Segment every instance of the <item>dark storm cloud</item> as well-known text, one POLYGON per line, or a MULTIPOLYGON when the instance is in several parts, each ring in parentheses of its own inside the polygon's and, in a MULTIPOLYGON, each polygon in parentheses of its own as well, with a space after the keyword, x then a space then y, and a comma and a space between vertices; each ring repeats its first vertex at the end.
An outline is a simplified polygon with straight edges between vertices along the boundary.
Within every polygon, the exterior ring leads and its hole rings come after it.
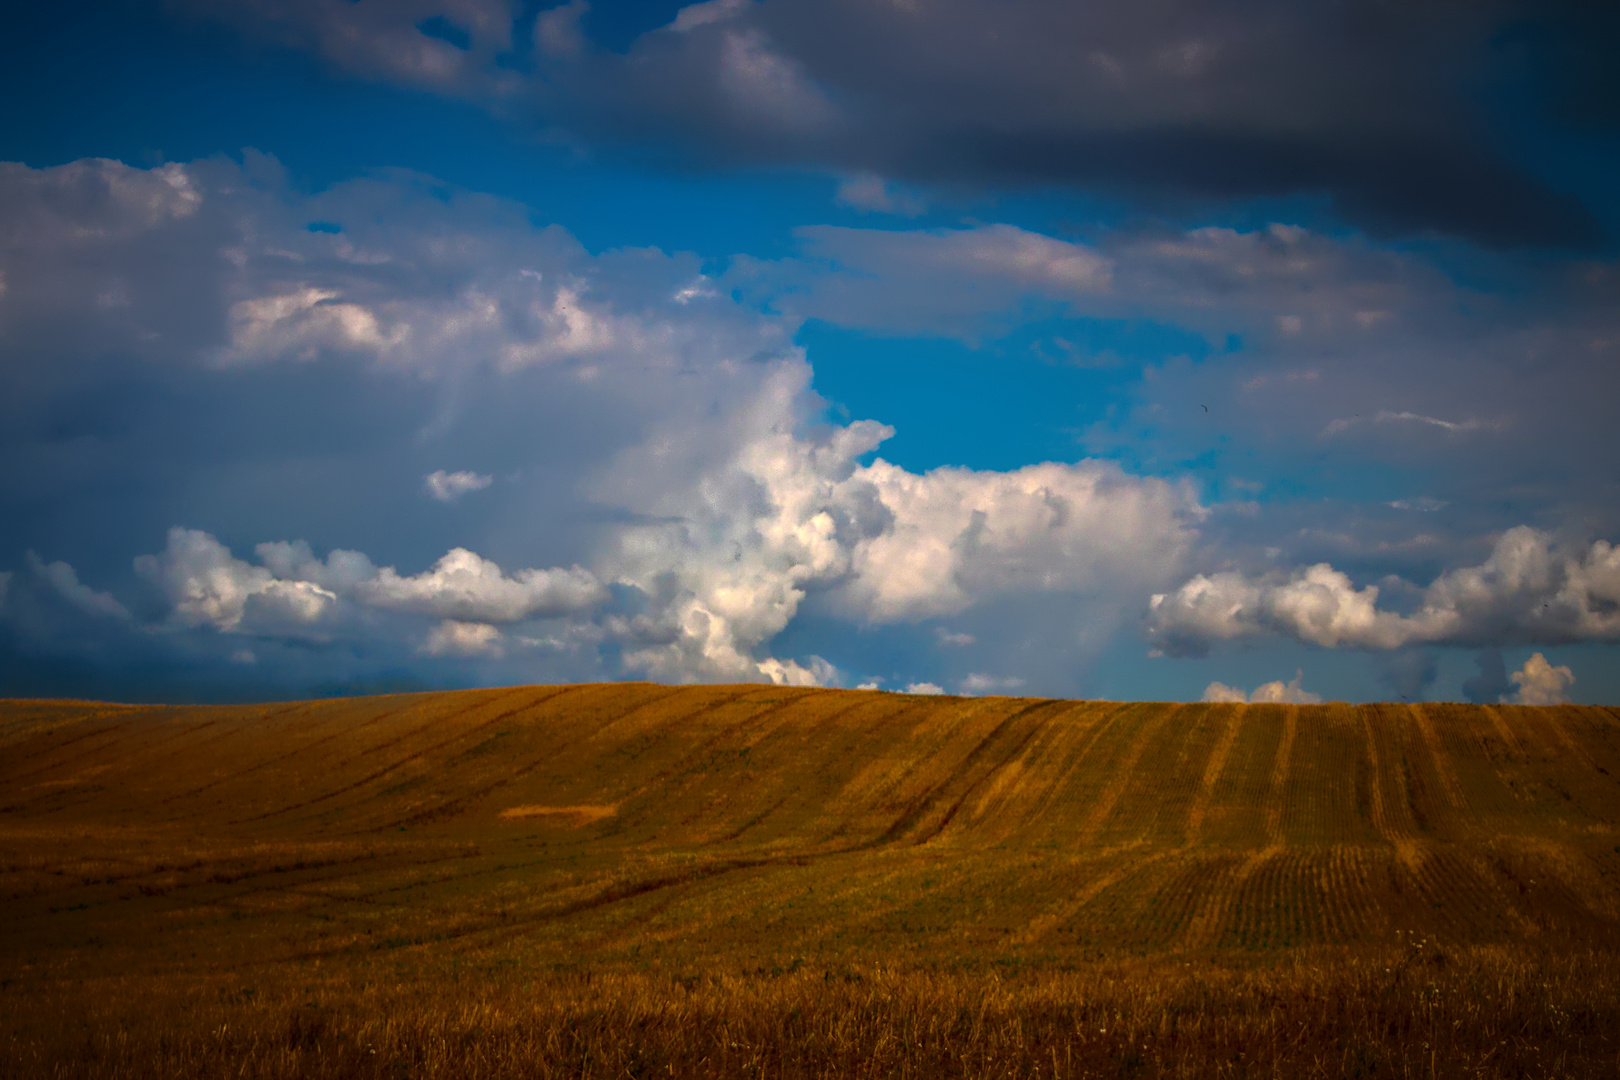
POLYGON ((1104 191, 1157 208, 1214 200, 1297 194, 1328 196, 1345 217, 1375 232, 1441 231, 1496 245, 1593 244, 1601 230, 1586 207, 1556 190, 1507 147, 1504 116, 1510 111, 1611 126, 1620 109, 1602 42, 1614 40, 1615 18, 1598 4, 1240 3, 923 0, 711 0, 682 9, 669 24, 628 38, 647 15, 614 19, 615 4, 573 2, 541 11, 505 0, 422 0, 394 6, 331 0, 242 0, 207 12, 316 53, 341 68, 483 102, 496 110, 584 141, 653 146, 687 160, 781 162, 942 184, 1070 186, 1104 191))
POLYGON ((1512 163, 1471 142, 1437 133, 1428 137, 1393 134, 1356 143, 1353 135, 1336 138, 1187 128, 1075 135, 1065 132, 946 132, 932 145, 919 146, 895 162, 895 174, 910 178, 961 177, 990 184, 1051 183, 1096 188, 1120 197, 1149 198, 1159 208, 1175 211, 1178 199, 1238 199, 1306 193, 1331 195, 1340 214, 1376 235, 1433 231, 1466 237, 1487 245, 1585 245, 1598 239, 1599 224, 1577 200, 1556 193, 1512 163))

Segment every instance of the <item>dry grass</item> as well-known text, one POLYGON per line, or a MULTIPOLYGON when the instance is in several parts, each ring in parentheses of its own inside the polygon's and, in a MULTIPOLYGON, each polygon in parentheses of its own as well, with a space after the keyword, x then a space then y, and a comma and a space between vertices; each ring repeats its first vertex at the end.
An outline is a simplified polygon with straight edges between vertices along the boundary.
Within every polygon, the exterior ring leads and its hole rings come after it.
POLYGON ((1073 971, 945 971, 918 968, 655 975, 644 972, 553 972, 516 982, 499 970, 466 970, 448 979, 363 982, 313 971, 289 980, 222 979, 180 988, 126 979, 59 987, 52 998, 2 997, 13 1029, 0 1075, 96 1077, 645 1077, 658 1076, 841 1077, 896 1076, 1136 1077, 1542 1077, 1613 1076, 1620 1067, 1620 1008, 1612 958, 1589 955, 1532 965, 1501 950, 1432 951, 1428 955, 1300 956, 1261 970, 1165 961, 1108 962, 1073 971))
POLYGON ((0 704, 0 1075, 35 1076, 952 1076, 1620 1076, 1620 722, 1606 709, 1433 706, 1204 706, 933 698, 751 687, 671 688, 641 685, 523 688, 255 707, 171 709, 19 702, 0 704))

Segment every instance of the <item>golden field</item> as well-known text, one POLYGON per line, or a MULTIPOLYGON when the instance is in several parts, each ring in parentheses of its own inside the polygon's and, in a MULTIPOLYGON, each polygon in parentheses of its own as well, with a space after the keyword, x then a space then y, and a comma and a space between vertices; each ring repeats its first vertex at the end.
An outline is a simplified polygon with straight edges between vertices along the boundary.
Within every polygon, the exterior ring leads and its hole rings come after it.
POLYGON ((1620 1068, 1620 719, 1607 708, 1442 705, 1203 705, 932 697, 854 691, 608 684, 451 692, 257 706, 171 707, 16 701, 0 704, 0 1076, 1615 1076, 1620 1068))

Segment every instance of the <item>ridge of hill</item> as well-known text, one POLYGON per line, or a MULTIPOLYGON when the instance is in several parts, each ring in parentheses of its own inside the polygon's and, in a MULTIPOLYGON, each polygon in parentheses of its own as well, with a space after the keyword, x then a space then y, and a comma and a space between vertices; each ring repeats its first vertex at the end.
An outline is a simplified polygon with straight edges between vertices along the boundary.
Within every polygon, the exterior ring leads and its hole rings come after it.
POLYGON ((166 707, 15 701, 0 703, 0 954, 22 963, 129 965, 233 964, 358 954, 375 948, 505 946, 557 962, 680 962, 722 954, 764 960, 869 956, 1059 962, 1112 953, 1167 954, 1384 943, 1414 938, 1473 945, 1534 940, 1547 947, 1613 947, 1620 929, 1620 720, 1613 709, 1575 706, 1165 704, 929 696, 767 687, 592 684, 506 688, 252 706, 166 707))

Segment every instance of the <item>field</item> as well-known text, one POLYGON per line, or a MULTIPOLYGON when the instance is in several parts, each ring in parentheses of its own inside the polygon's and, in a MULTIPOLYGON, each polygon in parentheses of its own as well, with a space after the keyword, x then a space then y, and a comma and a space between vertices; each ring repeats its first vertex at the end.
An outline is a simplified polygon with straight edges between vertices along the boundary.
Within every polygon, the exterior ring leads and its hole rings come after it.
POLYGON ((244 707, 137 707, 78 702, 0 702, 0 1076, 1309 1076, 1617 1076, 1620 1062, 1620 715, 1594 707, 1186 705, 914 696, 871 692, 618 684, 498 689, 244 707))

